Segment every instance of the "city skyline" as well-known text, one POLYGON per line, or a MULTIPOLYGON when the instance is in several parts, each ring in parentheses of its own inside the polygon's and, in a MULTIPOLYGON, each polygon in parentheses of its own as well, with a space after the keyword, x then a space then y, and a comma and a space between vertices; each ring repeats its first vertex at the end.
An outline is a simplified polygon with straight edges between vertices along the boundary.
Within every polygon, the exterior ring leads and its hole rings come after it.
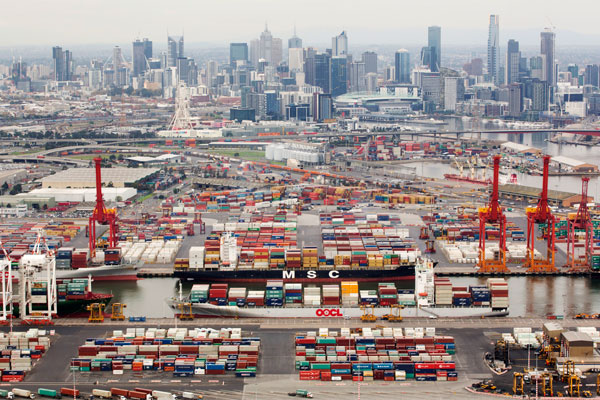
MULTIPOLYGON (((141 21, 131 19, 142 2, 135 0, 123 4, 110 0, 104 2, 103 7, 92 9, 72 0, 60 0, 51 4, 28 2, 12 3, 5 7, 5 12, 15 17, 6 20, 0 28, 0 47, 61 43, 67 45, 89 43, 121 43, 125 40, 148 37, 155 41, 169 33, 179 35, 184 32, 189 42, 220 44, 231 42, 248 41, 260 31, 266 21, 274 37, 291 38, 296 27, 298 36, 305 41, 304 46, 325 44, 333 36, 345 29, 352 43, 365 45, 372 43, 408 45, 426 42, 427 32, 421 31, 428 26, 436 25, 444 29, 444 45, 461 44, 477 44, 485 41, 486 23, 489 14, 498 14, 502 19, 502 43, 506 34, 525 45, 534 43, 539 39, 531 37, 531 32, 538 32, 547 27, 556 27, 555 31, 563 44, 596 43, 599 36, 595 28, 593 8, 600 8, 582 0, 573 1, 568 9, 556 8, 552 14, 546 2, 534 1, 524 3, 513 0, 502 2, 487 2, 461 1, 455 11, 446 7, 435 7, 431 2, 426 5, 413 4, 411 13, 406 13, 401 3, 378 0, 369 3, 369 7, 357 14, 352 7, 339 7, 340 1, 331 1, 324 4, 309 0, 306 7, 296 9, 293 15, 280 11, 280 2, 266 0, 250 3, 239 0, 206 4, 185 4, 180 1, 171 2, 168 7, 156 2, 154 7, 147 1, 143 2, 146 17, 141 21), (377 23, 383 6, 389 15, 399 11, 394 25, 377 23), (224 18, 208 18, 201 24, 197 23, 197 15, 222 15, 224 18), (120 13, 112 13, 112 2, 119 6, 120 13), (111 20, 111 30, 104 29, 107 20, 111 20), (313 3, 318 6, 320 13, 314 13, 313 3), (584 6, 590 12, 577 13, 584 6), (468 7, 469 13, 459 12, 463 7, 468 7), (64 26, 70 29, 57 30, 55 26, 64 26), (23 25, 21 17, 31 22, 23 25), (230 13, 232 7, 240 12, 230 13), (517 6, 520 13, 514 12, 517 6)), ((443 3, 436 0, 432 3, 443 3)))

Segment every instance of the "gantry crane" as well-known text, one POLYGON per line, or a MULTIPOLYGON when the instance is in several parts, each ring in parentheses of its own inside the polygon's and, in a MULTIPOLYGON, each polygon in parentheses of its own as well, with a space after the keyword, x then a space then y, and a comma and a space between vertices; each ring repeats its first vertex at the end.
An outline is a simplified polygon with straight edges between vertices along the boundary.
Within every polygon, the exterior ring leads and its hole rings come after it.
POLYGON ((95 256, 96 246, 97 248, 96 237, 96 224, 105 225, 109 225, 109 238, 108 243, 110 247, 116 247, 117 243, 117 232, 116 209, 107 209, 104 204, 102 193, 101 168, 102 159, 99 157, 94 158, 96 182, 96 205, 89 219, 89 248, 91 257, 95 256))
POLYGON ((555 259, 555 218, 551 211, 548 202, 548 183, 550 156, 543 156, 543 184, 537 206, 526 209, 527 219, 527 254, 525 263, 525 267, 528 268, 528 272, 556 272, 555 259), (546 224, 546 239, 547 253, 545 258, 536 260, 534 255, 535 251, 536 233, 535 228, 536 224, 546 224))
POLYGON ((493 160, 494 162, 492 190, 488 206, 479 209, 479 220, 480 224, 479 231, 479 261, 478 265, 481 272, 500 272, 504 273, 509 271, 506 265, 506 218, 499 203, 499 169, 501 156, 496 155, 493 160), (486 246, 486 227, 487 223, 497 225, 499 230, 499 252, 490 260, 486 260, 485 252, 486 246))
POLYGON ((572 271, 585 271, 589 270, 591 263, 591 255, 593 240, 591 217, 587 206, 588 198, 587 194, 588 192, 589 177, 582 177, 582 188, 580 205, 576 214, 568 216, 567 247, 567 263, 565 267, 572 271), (578 244, 577 231, 583 231, 584 237, 584 242, 583 246, 578 244), (576 254, 576 247, 584 247, 584 255, 576 254))

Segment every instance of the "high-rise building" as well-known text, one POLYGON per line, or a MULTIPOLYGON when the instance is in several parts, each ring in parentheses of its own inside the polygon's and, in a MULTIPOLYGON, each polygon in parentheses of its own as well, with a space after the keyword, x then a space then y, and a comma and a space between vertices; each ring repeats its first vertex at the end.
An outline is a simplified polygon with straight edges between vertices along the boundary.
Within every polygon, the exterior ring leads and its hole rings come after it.
POLYGON ((290 48, 289 51, 288 63, 290 72, 299 72, 303 71, 304 65, 304 49, 300 48, 290 48))
POLYGON ((237 61, 248 61, 248 43, 230 43, 230 65, 235 66, 237 61))
POLYGON ((410 74, 410 55, 407 49, 399 49, 395 54, 395 79, 396 83, 405 83, 403 84, 411 83, 410 74))
POLYGON ((113 49, 113 58, 112 56, 113 68, 116 72, 117 71, 124 66, 125 62, 122 54, 122 50, 119 46, 115 46, 113 49))
POLYGON ((145 56, 147 60, 150 60, 152 57, 153 59, 153 46, 152 41, 146 38, 143 39, 144 51, 144 56, 145 56))
POLYGON ((600 81, 600 66, 596 64, 589 64, 591 65, 586 65, 584 73, 584 84, 592 86, 598 88, 600 81))
POLYGON ((305 74, 306 83, 315 86, 320 87, 324 93, 331 93, 331 78, 330 74, 331 56, 327 53, 310 53, 305 62, 305 74))
POLYGON ((283 60, 283 54, 282 39, 278 38, 273 38, 272 41, 272 52, 270 64, 274 67, 277 67, 283 60))
POLYGON ((430 61, 429 65, 432 72, 438 72, 441 66, 441 27, 437 26, 430 26, 428 29, 428 46, 430 50, 430 61))
POLYGON ((518 82, 519 78, 519 68, 521 56, 519 49, 519 42, 511 39, 508 42, 506 60, 506 64, 505 73, 506 71, 505 83, 508 84, 518 82))
POLYGON ((516 118, 520 117, 523 110, 523 99, 522 88, 520 84, 516 83, 511 83, 513 84, 509 84, 509 102, 508 100, 509 105, 508 116, 516 118))
POLYGON ((294 26, 294 33, 292 37, 288 40, 288 49, 297 48, 302 48, 302 39, 297 36, 296 33, 296 29, 294 26))
POLYGON ((350 80, 350 92, 362 92, 366 90, 365 83, 365 63, 363 62, 355 61, 350 64, 349 82, 350 80))
POLYGON ((432 65, 431 67, 432 60, 434 56, 432 54, 432 49, 428 46, 424 46, 426 47, 422 47, 421 52, 420 59, 420 63, 422 66, 426 66, 431 71, 432 65))
POLYGON ((331 84, 331 93, 332 97, 336 97, 341 95, 347 93, 348 87, 347 62, 346 56, 333 56, 331 59, 331 76, 330 80, 331 84))
POLYGON ((145 53, 145 43, 139 40, 133 41, 133 46, 132 57, 133 67, 132 76, 137 77, 141 75, 146 71, 147 67, 147 61, 145 53))
POLYGON ((182 36, 180 37, 168 36, 167 51, 167 67, 176 67, 177 59, 184 56, 184 37, 182 36))
POLYGON ((488 80, 497 85, 499 84, 499 72, 500 68, 499 49, 499 15, 490 15, 488 42, 487 51, 487 66, 488 80))
POLYGON ((267 25, 265 25, 265 29, 261 34, 258 40, 251 41, 250 50, 250 60, 254 66, 258 66, 259 60, 263 59, 271 66, 277 67, 282 60, 282 41, 278 38, 274 38, 269 30, 267 25))
POLYGON ((543 32, 541 32, 541 54, 545 56, 544 67, 545 74, 545 79, 549 86, 552 87, 556 86, 557 80, 557 71, 555 61, 555 33, 547 29, 543 32))
POLYGON ((464 99, 464 80, 459 77, 446 77, 444 80, 444 111, 456 111, 456 104, 464 99))
POLYGON ((378 76, 376 73, 370 72, 372 73, 367 73, 365 76, 365 83, 366 91, 371 94, 377 92, 378 76))
POLYGON ((207 62, 206 73, 206 86, 211 87, 213 87, 215 83, 216 78, 218 71, 218 65, 217 61, 211 60, 207 62))
POLYGON ((72 53, 66 49, 64 52, 60 46, 57 46, 52 48, 53 64, 53 77, 55 81, 66 81, 71 80, 73 67, 72 64, 72 53))
POLYGON ((547 82, 536 79, 527 79, 523 84, 523 96, 531 100, 531 110, 540 112, 547 111, 549 107, 549 86, 547 82))
POLYGON ((330 94, 318 93, 313 93, 313 110, 312 114, 315 121, 321 122, 328 119, 331 119, 333 115, 333 103, 332 98, 330 94))
POLYGON ((579 84, 579 69, 578 65, 574 64, 569 64, 567 68, 568 71, 571 75, 572 80, 577 81, 577 84, 579 84))
POLYGON ((340 35, 334 36, 332 39, 332 56, 339 56, 348 54, 348 38, 346 32, 342 31, 340 35))
POLYGON ((365 65, 365 72, 366 74, 371 73, 377 73, 378 69, 377 53, 376 53, 372 51, 367 51, 362 54, 362 61, 365 65))
POLYGON ((537 79, 541 81, 546 81, 544 65, 545 65, 545 55, 535 56, 531 57, 529 62, 530 68, 530 77, 533 79, 537 79))

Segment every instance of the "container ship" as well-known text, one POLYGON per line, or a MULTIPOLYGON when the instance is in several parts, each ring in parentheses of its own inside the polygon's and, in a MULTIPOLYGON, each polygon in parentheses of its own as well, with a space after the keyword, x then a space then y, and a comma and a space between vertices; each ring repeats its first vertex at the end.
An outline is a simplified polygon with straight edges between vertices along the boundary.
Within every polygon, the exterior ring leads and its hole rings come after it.
POLYGON ((270 280, 279 280, 296 283, 334 283, 348 280, 362 282, 403 281, 413 281, 415 276, 415 265, 421 253, 416 244, 409 236, 409 229, 394 226, 399 222, 399 217, 387 215, 358 215, 350 213, 329 213, 320 215, 323 253, 319 254, 319 249, 316 245, 297 248, 296 229, 296 215, 283 210, 271 215, 265 214, 240 218, 237 222, 214 224, 212 233, 207 237, 203 246, 190 247, 188 259, 175 259, 174 276, 183 280, 206 282, 264 283, 270 280))
POLYGON ((86 278, 91 275, 95 281, 122 280, 137 280, 136 264, 130 263, 124 263, 121 256, 121 247, 109 248, 102 250, 97 250, 95 259, 90 259, 89 250, 85 248, 61 247, 56 252, 56 275, 58 279, 67 279, 86 278))
POLYGON ((468 177, 455 174, 444 174, 444 178, 448 180, 458 181, 463 182, 474 184, 483 185, 489 185, 492 183, 491 179, 481 179, 468 177))
POLYGON ((193 314, 206 317, 285 318, 357 318, 369 313, 376 318, 397 314, 406 317, 457 317, 504 316, 508 315, 508 286, 503 278, 489 278, 486 286, 454 287, 447 278, 434 278, 432 261, 420 259, 416 266, 415 290, 397 289, 393 282, 380 282, 375 290, 359 290, 359 283, 355 281, 343 281, 338 285, 304 286, 300 283, 285 283, 281 280, 267 282, 266 290, 248 290, 243 287, 230 287, 226 284, 194 284, 188 297, 184 299, 180 291, 180 297, 167 300, 171 308, 190 307, 193 314))

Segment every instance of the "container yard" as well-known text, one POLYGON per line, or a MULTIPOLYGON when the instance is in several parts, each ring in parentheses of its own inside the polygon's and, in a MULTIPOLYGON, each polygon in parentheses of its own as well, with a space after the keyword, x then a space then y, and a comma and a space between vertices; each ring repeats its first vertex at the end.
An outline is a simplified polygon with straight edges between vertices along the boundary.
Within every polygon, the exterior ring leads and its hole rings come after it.
POLYGON ((0 332, 0 349, 1 353, 0 358, 1 382, 22 382, 38 361, 42 358, 50 347, 51 339, 46 330, 41 330, 33 328, 23 332, 10 332, 8 333, 0 332))

